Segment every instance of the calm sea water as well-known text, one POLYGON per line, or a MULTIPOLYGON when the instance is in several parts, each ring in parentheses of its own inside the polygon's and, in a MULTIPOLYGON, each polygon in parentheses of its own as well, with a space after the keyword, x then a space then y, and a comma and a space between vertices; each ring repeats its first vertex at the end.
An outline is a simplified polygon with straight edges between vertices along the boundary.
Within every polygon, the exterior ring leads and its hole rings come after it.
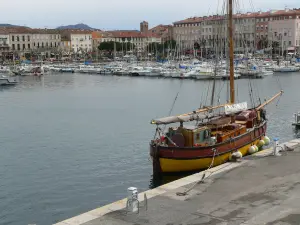
MULTIPOLYGON (((206 94, 211 88, 211 81, 201 81, 139 78, 108 76, 69 74, 56 74, 40 78, 32 77, 24 77, 16 87, 2 88, 0 92, 0 143, 0 224, 10 225, 33 224, 48 225, 68 218, 125 197, 128 186, 136 186, 142 191, 152 186, 152 169, 148 154, 148 143, 153 136, 155 128, 148 123, 154 118, 168 115, 176 94, 180 90, 173 113, 182 113, 193 110, 202 105, 208 104, 210 96, 206 94)), ((249 100, 251 96, 260 96, 262 101, 278 92, 281 88, 285 90, 284 96, 269 107, 269 137, 279 137, 282 142, 294 138, 294 132, 291 126, 294 113, 300 109, 299 87, 300 81, 300 74, 293 73, 270 76, 260 80, 236 80, 236 89, 239 101, 249 100)), ((220 80, 217 84, 217 98, 222 101, 227 99, 227 83, 220 80)), ((170 181, 173 177, 164 179, 170 181)))

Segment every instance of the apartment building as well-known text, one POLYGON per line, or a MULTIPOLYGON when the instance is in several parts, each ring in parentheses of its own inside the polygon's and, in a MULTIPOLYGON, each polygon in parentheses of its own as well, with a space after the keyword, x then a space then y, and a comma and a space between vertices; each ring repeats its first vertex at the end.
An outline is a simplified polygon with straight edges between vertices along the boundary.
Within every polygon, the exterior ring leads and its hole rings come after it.
POLYGON ((300 9, 286 9, 282 10, 271 10, 267 12, 258 12, 258 15, 256 17, 256 33, 257 45, 260 39, 267 39, 270 44, 274 42, 278 43, 282 50, 295 51, 299 50, 300 44, 300 9))
POLYGON ((5 58, 6 55, 10 52, 9 41, 9 36, 10 35, 6 34, 5 30, 4 30, 0 28, 0 58, 5 58))
POLYGON ((8 28, 7 31, 9 35, 9 44, 11 48, 12 51, 20 53, 23 55, 25 54, 23 53, 29 52, 32 47, 32 31, 30 28, 20 27, 17 27, 13 28, 8 28))
POLYGON ((102 39, 103 42, 110 41, 118 42, 123 43, 131 43, 135 45, 136 50, 141 51, 145 50, 149 43, 162 43, 162 38, 159 36, 150 32, 144 33, 145 32, 136 31, 132 30, 134 31, 107 31, 108 35, 102 39))
POLYGON ((40 49, 49 50, 56 49, 59 47, 61 40, 61 36, 58 30, 52 29, 33 29, 32 32, 32 49, 38 50, 40 49))
MULTIPOLYGON (((207 48, 212 50, 217 46, 224 44, 227 39, 228 23, 225 16, 213 15, 214 16, 195 17, 180 21, 174 22, 174 30, 173 32, 175 40, 179 43, 185 48, 193 47, 195 43, 199 43, 200 47, 207 48)), ((235 44, 236 50, 246 45, 250 48, 253 48, 255 44, 255 14, 251 13, 244 14, 238 14, 234 16, 234 26, 235 44), (243 41, 243 39, 247 39, 247 42, 243 41)))
POLYGON ((102 31, 93 31, 92 34, 92 48, 94 52, 97 51, 102 39, 103 33, 102 31))
POLYGON ((68 41, 70 41, 71 45, 71 50, 75 53, 81 54, 86 53, 88 53, 92 51, 92 43, 93 45, 92 36, 92 31, 88 30, 68 29, 64 30, 62 30, 61 33, 62 39, 64 40, 64 44, 68 44, 68 41))
MULTIPOLYGON (((239 14, 234 14, 233 30, 234 28, 234 41, 235 51, 248 49, 248 51, 254 51, 261 40, 275 40, 280 41, 280 45, 286 50, 295 50, 299 49, 300 43, 300 26, 299 22, 300 16, 300 9, 286 9, 284 10, 271 10, 267 12, 259 12, 239 14)), ((192 48, 196 42, 202 47, 208 49, 214 49, 214 43, 227 39, 227 29, 228 25, 226 21, 226 16, 212 15, 214 16, 194 17, 179 21, 174 22, 174 39, 184 48, 192 48)))
POLYGON ((173 26, 171 25, 159 25, 157 26, 156 26, 150 29, 149 32, 150 33, 154 34, 161 37, 162 38, 162 42, 169 41, 167 40, 172 40, 173 38, 173 26))

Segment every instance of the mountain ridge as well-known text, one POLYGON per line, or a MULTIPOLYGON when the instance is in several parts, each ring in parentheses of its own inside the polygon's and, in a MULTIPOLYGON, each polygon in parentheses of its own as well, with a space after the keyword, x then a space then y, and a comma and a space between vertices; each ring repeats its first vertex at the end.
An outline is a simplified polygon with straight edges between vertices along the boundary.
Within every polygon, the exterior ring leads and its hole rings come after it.
POLYGON ((61 30, 68 29, 74 29, 89 30, 96 30, 96 29, 89 26, 85 24, 81 23, 73 25, 60 26, 55 29, 57 29, 61 30))

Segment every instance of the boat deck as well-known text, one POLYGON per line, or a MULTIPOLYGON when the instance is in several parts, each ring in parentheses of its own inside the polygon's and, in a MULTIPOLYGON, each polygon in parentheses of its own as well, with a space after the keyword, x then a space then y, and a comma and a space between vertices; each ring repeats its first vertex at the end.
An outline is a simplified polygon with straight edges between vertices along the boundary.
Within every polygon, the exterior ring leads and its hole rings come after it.
MULTIPOLYGON (((60 225, 82 224, 87 225, 150 225, 177 225, 181 224, 190 225, 221 225, 226 224, 235 225, 245 224, 249 225, 268 224, 299 224, 300 218, 300 184, 299 180, 300 174, 300 168, 298 165, 300 158, 300 140, 295 140, 285 144, 295 151, 283 152, 280 157, 269 156, 272 150, 263 151, 251 156, 244 158, 241 162, 235 163, 227 163, 211 169, 206 175, 213 174, 202 183, 198 184, 185 196, 179 196, 175 193, 183 192, 194 185, 198 181, 202 178, 203 172, 179 180, 146 192, 148 196, 148 211, 142 206, 139 213, 126 213, 123 207, 127 200, 122 200, 112 204, 56 224, 60 225)), ((139 198, 142 202, 143 194, 139 194, 139 198)))

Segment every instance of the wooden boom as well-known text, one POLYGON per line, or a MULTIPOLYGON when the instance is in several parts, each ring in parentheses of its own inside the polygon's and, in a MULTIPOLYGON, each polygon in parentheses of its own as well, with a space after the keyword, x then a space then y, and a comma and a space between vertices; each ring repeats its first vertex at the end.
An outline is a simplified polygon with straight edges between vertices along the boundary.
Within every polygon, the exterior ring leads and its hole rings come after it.
POLYGON ((270 99, 266 101, 262 104, 256 108, 256 110, 260 110, 261 109, 270 103, 283 94, 283 91, 281 91, 278 93, 270 99))

